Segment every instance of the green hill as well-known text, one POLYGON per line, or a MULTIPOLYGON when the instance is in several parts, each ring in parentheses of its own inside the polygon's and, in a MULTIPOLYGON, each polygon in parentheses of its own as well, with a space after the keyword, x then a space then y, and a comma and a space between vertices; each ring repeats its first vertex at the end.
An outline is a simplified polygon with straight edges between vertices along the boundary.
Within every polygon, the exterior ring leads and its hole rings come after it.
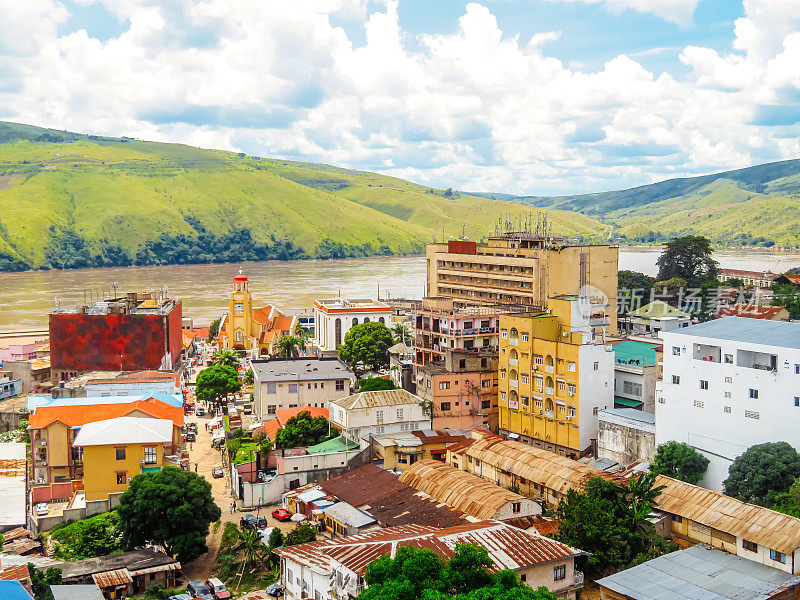
MULTIPOLYGON (((85 135, 0 121, 0 270, 255 260, 316 257, 325 258, 423 251, 425 242, 463 234, 477 240, 489 233, 498 218, 527 216, 531 209, 523 204, 437 190, 392 177, 324 165, 254 157, 228 152, 202 149, 184 145, 85 135)), ((608 239, 612 228, 582 214, 547 210, 554 232, 595 241, 608 239)))
POLYGON ((572 196, 544 197, 517 197, 512 200, 534 207, 573 211, 601 220, 615 227, 615 234, 637 242, 657 242, 673 236, 692 233, 705 235, 717 243, 747 245, 752 244, 765 245, 796 246, 800 244, 800 160, 788 160, 705 176, 675 179, 624 190, 572 196))

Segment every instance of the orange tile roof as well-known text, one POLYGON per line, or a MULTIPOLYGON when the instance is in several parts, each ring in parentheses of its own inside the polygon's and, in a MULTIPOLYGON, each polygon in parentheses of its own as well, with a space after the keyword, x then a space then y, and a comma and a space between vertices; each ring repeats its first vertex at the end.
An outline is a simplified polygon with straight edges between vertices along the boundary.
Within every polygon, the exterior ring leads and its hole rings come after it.
POLYGON ((27 582, 30 580, 30 576, 27 565, 19 565, 8 567, 0 572, 0 580, 9 581, 14 581, 27 582))
POLYGON ((182 407, 174 407, 156 399, 152 398, 147 400, 139 400, 130 403, 56 406, 41 406, 29 418, 29 429, 38 429, 47 427, 51 424, 58 421, 70 427, 82 426, 87 423, 111 419, 128 415, 137 411, 150 415, 155 418, 170 419, 177 426, 182 426, 184 422, 184 413, 182 407))

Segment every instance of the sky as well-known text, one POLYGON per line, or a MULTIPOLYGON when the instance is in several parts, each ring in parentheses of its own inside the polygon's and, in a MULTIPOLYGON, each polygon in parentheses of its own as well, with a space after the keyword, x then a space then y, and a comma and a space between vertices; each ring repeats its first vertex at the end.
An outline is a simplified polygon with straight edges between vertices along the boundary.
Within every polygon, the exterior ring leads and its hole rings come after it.
POLYGON ((484 0, 478 3, 448 0, 0 0, 0 119, 79 132, 182 143, 261 156, 320 162, 393 175, 436 187, 530 195, 552 195, 620 189, 675 177, 714 172, 800 156, 800 0, 484 0))

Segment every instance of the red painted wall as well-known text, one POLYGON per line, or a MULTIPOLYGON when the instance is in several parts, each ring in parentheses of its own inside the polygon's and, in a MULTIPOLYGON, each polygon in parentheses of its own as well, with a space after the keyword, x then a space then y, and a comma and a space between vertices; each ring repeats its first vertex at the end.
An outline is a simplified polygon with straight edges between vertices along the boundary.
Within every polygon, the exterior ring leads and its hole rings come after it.
POLYGON ((177 302, 176 306, 168 316, 168 345, 171 355, 173 366, 177 361, 183 348, 182 327, 182 302, 177 302))
POLYGON ((473 255, 477 253, 477 242, 456 240, 448 240, 448 253, 469 254, 473 255))

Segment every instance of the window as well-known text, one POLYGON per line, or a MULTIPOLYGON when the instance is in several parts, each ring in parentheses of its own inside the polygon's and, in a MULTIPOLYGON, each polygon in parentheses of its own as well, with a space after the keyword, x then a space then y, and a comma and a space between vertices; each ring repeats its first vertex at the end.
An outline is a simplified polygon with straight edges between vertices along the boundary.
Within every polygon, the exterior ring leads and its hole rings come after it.
POLYGON ((505 401, 506 399, 506 392, 502 391, 500 393, 500 400, 505 401))
POLYGON ((529 398, 526 396, 521 396, 521 401, 523 409, 527 410, 529 407, 529 398))
POLYGON ((733 364, 733 355, 731 354, 725 354, 724 357, 724 363, 727 364, 733 364))
POLYGON ((673 514, 671 518, 673 522, 680 523, 684 522, 683 521, 682 517, 679 515, 673 514))
POLYGON ((800 397, 796 396, 794 398, 794 406, 796 407, 800 407, 800 397))
POLYGON ((324 382, 320 382, 320 386, 319 384, 320 389, 324 389, 324 382))
POLYGON ((800 364, 795 364, 794 366, 795 374, 800 374, 800 364))
POLYGON ((672 375, 672 383, 678 385, 676 384, 680 384, 680 376, 676 375, 672 375))
POLYGON ((380 410, 376 410, 376 419, 381 420, 383 420, 384 416, 384 413, 382 409, 378 409, 380 410))
POLYGON ((558 381, 557 384, 557 388, 559 392, 562 392, 566 390, 566 383, 563 381, 558 381))
POLYGON ((730 414, 732 411, 731 406, 724 406, 723 409, 724 413, 730 414))
POLYGON ((593 415, 596 416, 599 414, 599 407, 593 407, 593 415))
POLYGON ((345 388, 345 380, 337 380, 335 389, 338 391, 343 391, 345 388))
POLYGON ((522 582, 526 582, 527 576, 527 574, 524 574, 524 573, 520 575, 520 579, 522 582))
POLYGON ((566 565, 559 565, 554 568, 554 581, 564 580, 566 576, 566 565))
POLYGON ((521 334, 522 341, 524 342, 528 342, 529 340, 529 334, 526 332, 525 332, 521 334))
POLYGON ((396 417, 398 420, 402 420, 403 418, 403 410, 402 408, 398 408, 396 411, 396 417))
POLYGON ((400 430, 403 431, 408 431, 409 429, 409 424, 404 422, 400 423, 400 430))
POLYGON ((267 383, 267 393, 270 394, 276 394, 276 383, 267 383))
POLYGON ((732 393, 729 391, 725 391, 724 393, 724 397, 726 398, 730 398, 732 397, 732 393))
POLYGON ((536 399, 535 398, 534 403, 535 408, 542 409, 543 407, 543 401, 540 399, 536 399))
POLYGON ((635 396, 640 397, 642 394, 642 384, 640 383, 625 380, 623 383, 623 389, 624 393, 635 396))
POLYGON ((574 418, 576 413, 575 414, 575 409, 573 406, 569 406, 571 407, 568 407, 568 415, 569 417, 574 418))
POLYGON ((488 366, 488 359, 486 358, 481 358, 481 359, 480 363, 482 368, 484 368, 488 366))
POLYGON ((484 388, 490 388, 491 386, 491 379, 485 379, 481 381, 481 387, 484 388))
POLYGON ((516 503, 512 503, 512 512, 515 513, 520 513, 521 511, 521 502, 514 502, 516 503))
POLYGON ((678 356, 680 355, 680 347, 673 346, 672 349, 672 354, 678 356))
POLYGON ((506 379, 506 370, 501 368, 500 371, 500 378, 502 379, 506 379))
POLYGON ((560 404, 558 406, 558 410, 559 414, 565 414, 565 406, 560 404))
POLYGON ((116 476, 117 485, 125 485, 127 482, 127 472, 118 472, 117 471, 116 476))
POLYGON ((732 377, 725 377, 725 383, 732 383, 732 377))
POLYGON ((707 380, 700 380, 699 382, 699 386, 701 390, 707 390, 709 389, 709 385, 707 380))
POLYGON ((521 380, 523 384, 528 384, 529 382, 529 377, 528 373, 522 373, 521 376, 521 380))
POLYGON ((117 461, 126 459, 126 448, 124 447, 119 447, 115 449, 116 453, 116 459, 117 461))
POLYGON ((460 359, 459 362, 459 368, 463 368, 462 369, 466 367, 466 360, 464 359, 460 359))
POLYGON ((507 332, 508 331, 504 329, 502 330, 501 331, 501 335, 502 339, 507 339, 508 335, 507 332))
POLYGON ((699 408, 704 408, 704 402, 699 400, 694 400, 694 407, 699 408))
POLYGON ((543 377, 538 375, 534 377, 534 385, 538 387, 542 387, 543 385, 543 377))
POLYGON ((576 363, 571 361, 568 361, 567 364, 567 370, 570 372, 575 372, 576 368, 576 363))
POLYGON ((770 559, 777 562, 784 563, 786 562, 786 554, 779 552, 776 550, 770 549, 770 559))
POLYGON ((573 384, 568 384, 567 388, 568 394, 569 396, 575 395, 576 391, 576 386, 573 384))
POLYGON ((761 419, 760 418, 760 413, 756 411, 750 411, 746 410, 745 413, 745 417, 757 420, 761 419))
POLYGON ((288 384, 288 393, 292 394, 296 394, 298 391, 298 385, 296 384, 288 384))
POLYGON ((441 405, 441 410, 444 412, 450 411, 451 409, 451 403, 449 402, 442 402, 441 405))
POLYGON ((157 446, 144 446, 144 458, 145 464, 157 464, 157 446))
POLYGON ((376 432, 377 434, 381 434, 384 433, 384 426, 376 426, 376 432))
POLYGON ((758 390, 756 389, 750 388, 749 391, 749 398, 752 399, 758 399, 758 390))
POLYGON ((743 540, 742 543, 743 549, 747 550, 751 552, 757 552, 758 546, 758 544, 747 540, 743 540))
POLYGON ((481 408, 484 409, 490 409, 491 407, 491 401, 489 400, 483 400, 481 403, 481 408))
POLYGON ((542 365, 543 363, 543 356, 541 355, 535 354, 534 357, 534 364, 538 365, 542 365))
MULTIPOLYGON (((307 383, 307 389, 312 389, 312 385, 309 381, 309 383, 307 383)), ((317 386, 316 382, 314 385, 315 389, 317 386)))
POLYGON ((440 381, 439 384, 439 389, 442 390, 446 390, 450 389, 450 382, 448 381, 440 381))
POLYGON ((597 362, 594 362, 594 370, 597 371, 599 370, 599 362, 595 361, 597 362))

